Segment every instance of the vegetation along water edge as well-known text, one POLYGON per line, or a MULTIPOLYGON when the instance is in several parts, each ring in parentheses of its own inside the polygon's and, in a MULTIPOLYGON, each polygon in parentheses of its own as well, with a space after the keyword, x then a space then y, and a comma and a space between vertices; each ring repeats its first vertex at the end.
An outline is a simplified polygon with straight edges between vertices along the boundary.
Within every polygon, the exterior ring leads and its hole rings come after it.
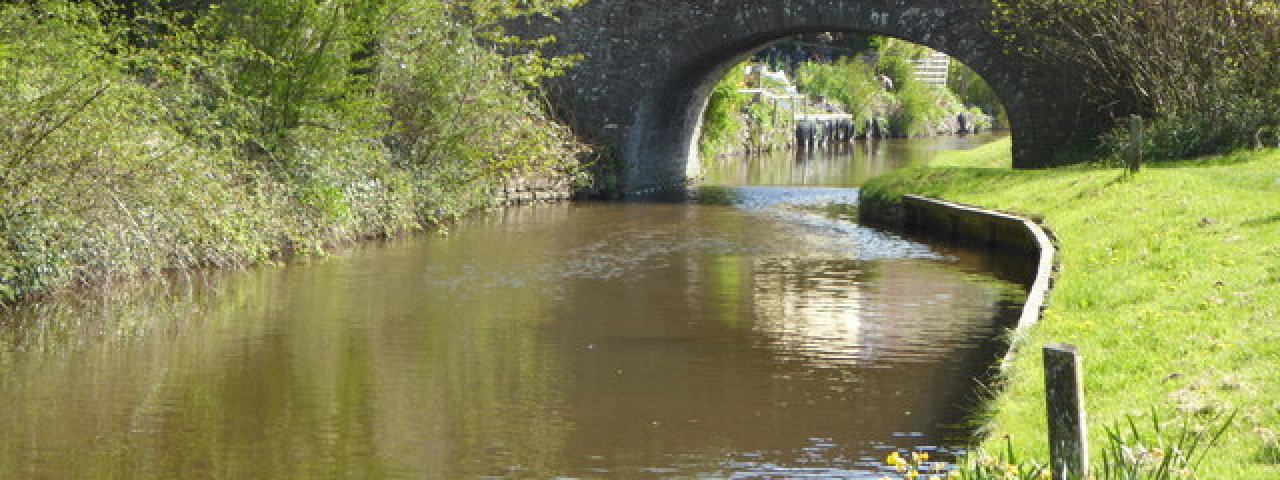
MULTIPOLYGON (((1272 144, 1280 118, 1280 61, 1280 11, 1275 2, 1246 0, 997 0, 990 30, 1015 45, 1006 55, 1051 61, 1085 73, 1097 94, 1091 106, 1121 121, 1135 114, 1146 118, 1147 129, 1099 126, 1102 134, 1083 143, 1087 164, 1037 171, 1010 171, 1007 143, 949 157, 931 167, 911 168, 873 180, 862 192, 863 209, 897 203, 904 194, 918 194, 1041 218, 1057 235, 1060 245, 1060 273, 1042 323, 1012 344, 1021 352, 993 391, 983 422, 986 434, 980 458, 994 458, 1006 451, 1045 463, 1047 455, 1043 376, 1037 351, 1048 343, 1065 342, 1079 346, 1084 355, 1084 377, 1092 447, 1134 468, 1117 471, 1106 458, 1093 460, 1096 478, 1280 479, 1280 386, 1273 366, 1280 358, 1275 318, 1280 300, 1280 151, 1259 149, 1272 144), (1177 439, 1216 437, 1215 428, 1228 423, 1219 446, 1199 464, 1165 468, 1171 458, 1189 458, 1177 439), (1139 160, 1144 168, 1135 174, 1117 168, 1127 160, 1139 160), (1114 428, 1131 421, 1146 428, 1114 428)), ((970 468, 961 471, 968 478, 1029 478, 1027 470, 970 468)))
POLYGON ((97 2, 36 0, 0 4, 0 173, 0 303, 46 291, 171 270, 253 264, 290 252, 317 252, 332 244, 435 227, 456 214, 487 205, 499 184, 531 176, 580 177, 577 155, 585 149, 563 125, 551 118, 536 88, 543 79, 557 74, 574 59, 540 56, 537 48, 553 39, 515 39, 502 30, 503 21, 575 5, 577 0, 451 2, 439 0, 329 2, 318 0, 183 2, 97 2))
POLYGON ((1079 346, 1085 356, 1085 388, 1095 448, 1108 443, 1107 425, 1123 424, 1131 417, 1146 425, 1157 415, 1171 432, 1184 419, 1207 422, 1237 413, 1219 448, 1206 458, 1197 478, 1266 479, 1280 477, 1280 388, 1273 367, 1280 358, 1280 332, 1275 329, 1280 296, 1280 150, 1246 151, 1150 166, 1135 175, 1101 164, 1034 171, 1009 171, 1009 144, 1007 140, 972 151, 944 157, 937 166, 910 168, 872 180, 862 191, 863 208, 880 208, 900 202, 904 194, 920 194, 1003 211, 1016 211, 1040 218, 1054 230, 1061 244, 1059 274, 1043 322, 1013 344, 1020 351, 1004 374, 984 415, 986 451, 1004 452, 1006 437, 1023 456, 1047 460, 1043 381, 1039 355, 1029 354, 1050 343, 1065 342, 1079 346))

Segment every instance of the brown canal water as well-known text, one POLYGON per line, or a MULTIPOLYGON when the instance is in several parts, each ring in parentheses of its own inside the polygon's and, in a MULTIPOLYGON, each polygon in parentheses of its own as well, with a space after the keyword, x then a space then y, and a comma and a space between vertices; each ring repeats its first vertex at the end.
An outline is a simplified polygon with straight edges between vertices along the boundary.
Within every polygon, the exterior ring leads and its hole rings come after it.
MULTIPOLYGON (((1000 352, 998 337, 1025 297, 1018 268, 997 256, 925 244, 857 226, 850 218, 855 189, 723 186, 704 189, 697 202, 585 203, 514 209, 473 216, 452 228, 452 234, 363 245, 326 258, 243 272, 225 272, 118 288, 108 293, 67 295, 14 309, 0 319, 0 478, 879 478, 888 451, 927 450, 942 458, 963 442, 976 383, 1000 352)), ((829 171, 818 184, 861 178, 864 158, 818 159, 829 171)), ((784 158, 777 171, 805 170, 811 161, 784 158)))

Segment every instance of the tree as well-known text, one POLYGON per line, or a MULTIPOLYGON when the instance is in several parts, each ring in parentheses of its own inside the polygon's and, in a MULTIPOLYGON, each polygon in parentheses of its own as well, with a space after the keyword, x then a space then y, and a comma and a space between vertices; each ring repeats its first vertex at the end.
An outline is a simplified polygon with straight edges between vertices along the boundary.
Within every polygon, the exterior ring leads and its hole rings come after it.
MULTIPOLYGON (((996 0, 992 30, 1017 49, 1011 53, 1085 72, 1095 96, 1090 101, 1098 108, 1119 117, 1133 113, 1155 117, 1148 151, 1160 157, 1181 157, 1214 152, 1244 144, 1258 128, 1280 122, 1273 106, 1280 100, 1280 18, 1274 1, 1243 0, 996 0)), ((1121 132, 1109 135, 1112 148, 1122 148, 1127 139, 1121 132)))

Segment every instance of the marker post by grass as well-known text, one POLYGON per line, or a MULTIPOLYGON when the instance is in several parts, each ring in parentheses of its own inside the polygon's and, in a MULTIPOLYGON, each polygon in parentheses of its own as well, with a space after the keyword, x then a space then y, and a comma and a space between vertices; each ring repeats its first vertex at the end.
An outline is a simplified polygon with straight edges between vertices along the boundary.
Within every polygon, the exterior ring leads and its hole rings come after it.
POLYGON ((1130 149, 1127 160, 1127 167, 1130 174, 1135 176, 1141 169, 1145 129, 1143 116, 1133 115, 1129 118, 1130 138, 1130 149))
MULTIPOLYGON (((939 157, 948 167, 913 167, 874 179, 863 187, 861 208, 890 208, 909 193, 1042 218, 1059 240, 1060 267, 1045 316, 1037 326, 1014 339, 1019 352, 1036 352, 1053 342, 1068 342, 1089 353, 1083 380, 1089 395, 1089 421, 1096 425, 1152 424, 1157 410, 1165 433, 1178 430, 1171 420, 1189 418, 1196 424, 1238 410, 1238 418, 1197 471, 1202 479, 1269 480, 1280 478, 1280 441, 1280 388, 1275 369, 1280 357, 1280 215, 1280 150, 1242 150, 1228 155, 1148 164, 1138 176, 1109 165, 1018 171, 1010 169, 1010 141, 1002 141, 973 150, 939 157)), ((1002 390, 985 406, 985 450, 1004 451, 1005 436, 1022 458, 1048 458, 1043 368, 1039 354, 1016 355, 1002 374, 1002 390)), ((1092 429, 1089 442, 1097 448, 1109 442, 1104 429, 1092 429)))
POLYGON ((1052 344, 1044 347, 1044 362, 1047 412, 1048 416, 1050 455, 1053 478, 1057 480, 1067 480, 1084 477, 1089 465, 1088 437, 1084 403, 1081 355, 1075 346, 1064 344, 1052 344))

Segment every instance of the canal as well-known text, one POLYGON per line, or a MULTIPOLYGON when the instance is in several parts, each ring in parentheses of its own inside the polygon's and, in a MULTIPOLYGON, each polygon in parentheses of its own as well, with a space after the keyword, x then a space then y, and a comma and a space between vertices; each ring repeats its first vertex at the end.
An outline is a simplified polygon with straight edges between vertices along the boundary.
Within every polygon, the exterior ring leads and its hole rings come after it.
POLYGON ((512 209, 471 216, 451 228, 450 234, 359 245, 328 257, 239 272, 208 272, 41 300, 0 314, 0 478, 879 478, 888 451, 928 451, 943 460, 966 440, 978 385, 1000 352, 1003 328, 1015 319, 1025 294, 1017 264, 993 254, 914 241, 855 224, 856 186, 871 175, 927 161, 939 150, 971 147, 995 137, 879 143, 875 148, 722 162, 708 174, 708 185, 688 201, 566 204, 512 209))

